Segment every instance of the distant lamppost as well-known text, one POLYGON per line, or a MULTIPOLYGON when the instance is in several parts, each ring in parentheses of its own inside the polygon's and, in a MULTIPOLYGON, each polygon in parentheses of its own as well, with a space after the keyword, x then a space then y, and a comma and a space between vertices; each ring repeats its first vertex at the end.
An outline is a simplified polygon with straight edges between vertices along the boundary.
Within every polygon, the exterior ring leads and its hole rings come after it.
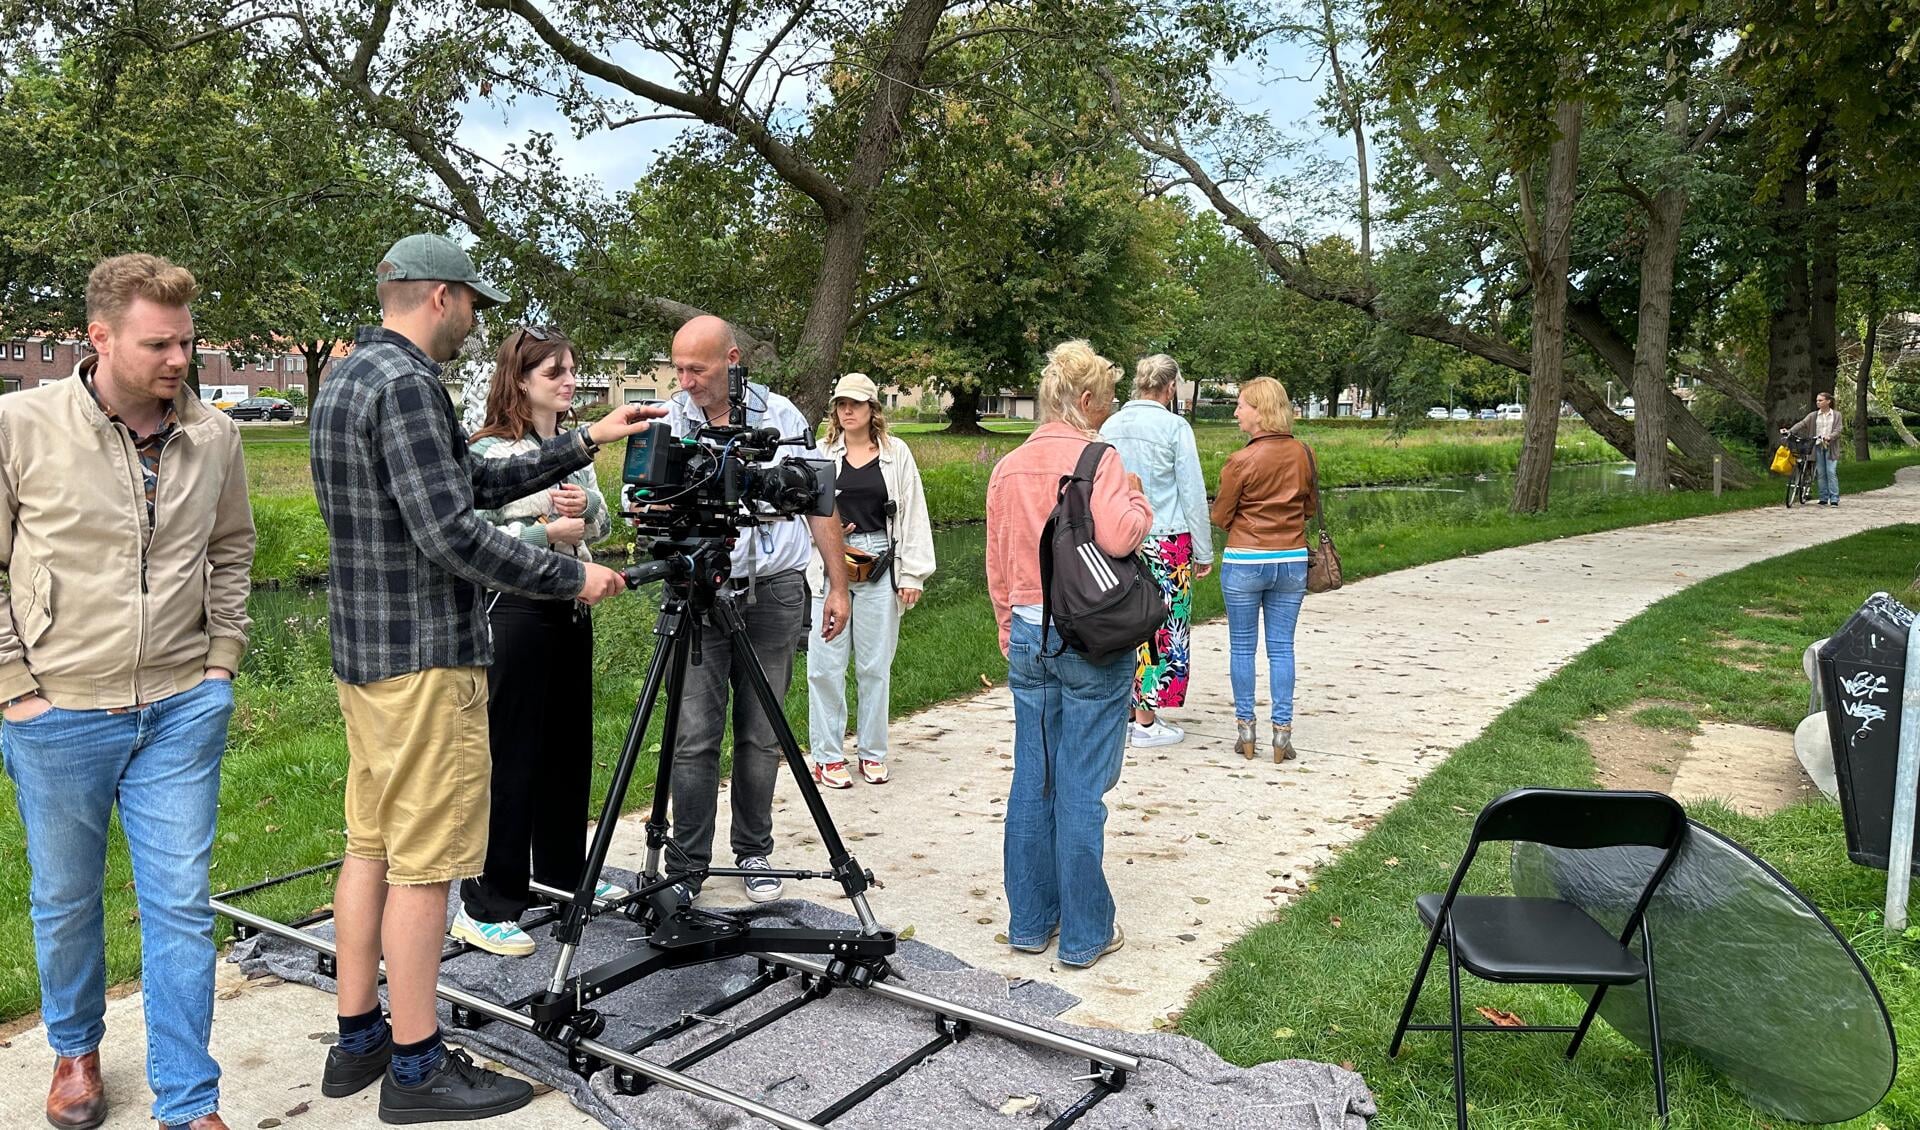
POLYGON ((1610 380, 1606 382, 1606 404, 1609 411, 1614 408, 1612 393, 1613 382, 1610 380))

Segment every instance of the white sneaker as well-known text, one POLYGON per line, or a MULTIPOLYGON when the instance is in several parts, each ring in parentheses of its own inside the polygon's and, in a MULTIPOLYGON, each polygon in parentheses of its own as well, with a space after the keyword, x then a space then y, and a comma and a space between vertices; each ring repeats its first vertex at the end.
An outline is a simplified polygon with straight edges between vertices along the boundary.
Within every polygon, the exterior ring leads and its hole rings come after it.
POLYGON ((595 894, 596 899, 608 902, 615 902, 628 897, 631 893, 626 887, 607 881, 602 880, 597 883, 595 894))
POLYGON ((1180 743, 1184 737, 1184 732, 1161 718, 1157 718, 1151 726, 1142 726, 1137 723, 1131 723, 1129 729, 1129 745, 1138 748, 1166 746, 1180 743))
POLYGON ((466 942, 484 951, 503 956, 516 957, 529 956, 535 952, 535 942, 514 922, 482 923, 470 917, 463 907, 457 914, 448 934, 457 940, 466 942))
MULTIPOLYGON (((753 902, 769 902, 781 897, 783 886, 781 878, 771 875, 752 875, 743 878, 747 895, 753 902)), ((771 871, 769 859, 763 856, 750 856, 741 859, 738 866, 742 869, 754 871, 771 871)))

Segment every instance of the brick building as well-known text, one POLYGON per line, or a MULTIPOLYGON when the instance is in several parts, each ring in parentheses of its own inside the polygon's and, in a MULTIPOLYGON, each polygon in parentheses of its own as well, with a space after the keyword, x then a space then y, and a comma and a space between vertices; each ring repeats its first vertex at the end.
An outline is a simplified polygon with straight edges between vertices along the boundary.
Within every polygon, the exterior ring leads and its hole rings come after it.
MULTIPOLYGON (((267 387, 283 392, 292 387, 308 388, 305 356, 296 352, 268 358, 249 357, 203 346, 197 353, 200 388, 204 399, 243 399, 267 387)), ((91 348, 81 341, 49 338, 0 339, 0 392, 11 392, 67 377, 91 348)))

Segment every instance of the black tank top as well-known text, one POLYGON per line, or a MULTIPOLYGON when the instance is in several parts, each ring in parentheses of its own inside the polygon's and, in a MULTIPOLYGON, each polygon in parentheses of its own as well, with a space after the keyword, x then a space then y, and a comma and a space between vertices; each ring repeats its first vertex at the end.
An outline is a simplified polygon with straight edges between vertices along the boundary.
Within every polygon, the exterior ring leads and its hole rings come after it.
POLYGON ((879 459, 875 458, 863 466, 853 467, 843 457, 837 482, 836 505, 841 520, 854 524, 856 532, 886 532, 885 506, 887 493, 879 459))

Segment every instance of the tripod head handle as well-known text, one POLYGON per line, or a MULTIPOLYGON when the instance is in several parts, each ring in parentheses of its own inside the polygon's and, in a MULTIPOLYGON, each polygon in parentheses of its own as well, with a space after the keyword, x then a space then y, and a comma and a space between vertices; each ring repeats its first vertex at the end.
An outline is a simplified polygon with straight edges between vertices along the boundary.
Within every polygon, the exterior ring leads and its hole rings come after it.
POLYGON ((675 570, 676 562, 672 559, 662 559, 627 568, 623 574, 628 589, 636 589, 650 582, 667 578, 675 570))

